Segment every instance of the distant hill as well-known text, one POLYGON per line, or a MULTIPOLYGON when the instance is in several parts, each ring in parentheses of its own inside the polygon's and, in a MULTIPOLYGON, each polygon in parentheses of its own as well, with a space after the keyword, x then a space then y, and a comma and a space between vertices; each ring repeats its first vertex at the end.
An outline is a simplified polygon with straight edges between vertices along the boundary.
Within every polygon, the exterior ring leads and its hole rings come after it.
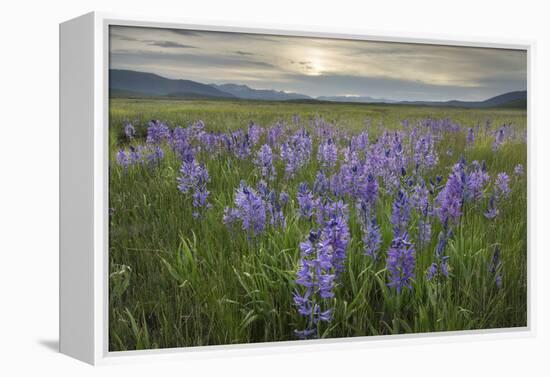
POLYGON ((500 107, 525 109, 527 105, 527 91, 515 91, 496 96, 483 101, 461 101, 457 100, 445 101, 396 101, 366 96, 322 96, 315 98, 302 94, 265 89, 254 89, 245 85, 231 84, 204 84, 190 80, 170 79, 151 73, 112 69, 110 73, 110 95, 118 97, 163 97, 189 99, 196 98, 261 100, 268 101, 286 101, 306 103, 323 103, 330 102, 353 103, 369 103, 447 107, 480 108, 487 108, 500 107))
POLYGON ((316 98, 321 101, 341 102, 352 103, 395 103, 396 101, 379 98, 375 98, 367 96, 321 96, 316 98))
POLYGON ((221 84, 223 85, 210 84, 210 86, 238 98, 244 99, 257 100, 280 101, 292 100, 313 99, 306 95, 295 93, 272 90, 260 89, 253 89, 245 85, 231 84, 221 84))
POLYGON ((527 91, 514 91, 493 97, 483 101, 460 101, 456 100, 448 101, 404 101, 398 102, 399 104, 432 106, 445 107, 483 108, 503 107, 518 108, 527 108, 527 91))
POLYGON ((178 80, 168 79, 151 73, 139 72, 127 70, 119 70, 113 69, 109 71, 109 87, 112 93, 132 93, 133 95, 182 97, 187 98, 235 98, 233 95, 219 90, 210 86, 189 80, 178 80))

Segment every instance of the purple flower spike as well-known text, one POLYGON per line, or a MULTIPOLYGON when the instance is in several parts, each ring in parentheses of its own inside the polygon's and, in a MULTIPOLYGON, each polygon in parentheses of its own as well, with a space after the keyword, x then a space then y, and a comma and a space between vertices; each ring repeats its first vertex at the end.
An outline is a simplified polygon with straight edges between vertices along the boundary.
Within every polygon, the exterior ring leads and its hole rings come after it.
POLYGON ((380 227, 377 223, 375 217, 372 217, 365 228, 363 238, 365 255, 369 256, 374 260, 378 260, 378 253, 380 249, 382 242, 382 238, 380 230, 380 227))
POLYGON ((489 273, 493 275, 495 280, 495 284, 497 288, 501 289, 503 284, 502 267, 502 263, 500 254, 500 250, 498 246, 495 246, 492 258, 488 268, 489 269, 489 273))
POLYGON ((303 129, 298 131, 291 137, 287 141, 282 144, 280 155, 281 159, 286 163, 285 170, 288 177, 293 177, 296 173, 299 170, 309 162, 311 154, 312 144, 311 138, 308 132, 303 129))
POLYGON ((265 143, 259 150, 256 155, 255 163, 259 167, 262 178, 269 179, 271 180, 275 178, 276 173, 273 164, 273 157, 272 150, 270 146, 265 143))
POLYGON ((519 164, 517 164, 514 169, 514 173, 516 177, 520 177, 524 175, 524 169, 523 165, 519 164))
POLYGON ((198 163, 194 158, 183 162, 180 170, 181 176, 177 178, 178 188, 182 193, 186 194, 193 191, 193 207, 198 208, 204 207, 208 208, 207 198, 209 194, 207 188, 207 184, 210 180, 208 172, 205 166, 198 163))
POLYGON ((387 260, 386 262, 389 275, 389 281, 388 286, 396 289, 397 293, 400 294, 404 287, 412 291, 412 281, 414 278, 414 271, 416 263, 415 258, 415 251, 413 245, 408 240, 408 235, 404 233, 404 235, 396 237, 392 242, 390 249, 388 251, 387 260))
POLYGON ((426 275, 426 280, 430 281, 439 276, 447 278, 449 274, 449 266, 448 264, 449 256, 445 256, 444 253, 448 240, 451 235, 450 233, 445 234, 444 232, 440 232, 437 245, 435 251, 435 259, 428 269, 426 275))
POLYGON ((252 188, 247 186, 245 182, 241 182, 239 188, 237 188, 235 196, 235 209, 226 208, 224 212, 224 223, 231 224, 237 221, 241 221, 242 229, 248 233, 249 237, 260 234, 265 230, 267 213, 266 215, 266 204, 260 195, 252 188))
POLYGON ((327 193, 330 187, 330 183, 323 172, 319 171, 316 176, 315 183, 314 181, 313 191, 317 194, 321 195, 327 193))
POLYGON ((462 207, 464 199, 464 193, 466 177, 464 170, 464 165, 461 163, 457 163, 453 167, 446 184, 444 188, 441 190, 436 199, 436 210, 442 224, 443 224, 449 221, 457 222, 462 214, 462 207))
POLYGON ((393 203, 392 208, 391 222, 393 226, 394 233, 394 237, 397 238, 401 235, 404 235, 407 231, 408 224, 410 219, 410 206, 409 199, 407 195, 403 190, 399 190, 393 203))
POLYGON ((511 192, 509 185, 510 180, 509 175, 503 172, 498 174, 495 180, 495 194, 497 199, 508 198, 511 192))
POLYGON ((130 164, 130 161, 124 149, 120 149, 117 154, 116 157, 116 159, 117 163, 125 169, 127 169, 130 164))
POLYGON ((127 123, 124 128, 126 137, 130 140, 132 140, 134 137, 136 132, 135 129, 131 123, 127 123))
POLYGON ((499 211, 496 207, 495 201, 495 197, 494 195, 490 197, 488 206, 487 210, 484 214, 484 215, 486 218, 491 220, 497 217, 499 213, 499 211))
POLYGON ((338 157, 337 152, 337 148, 332 139, 328 139, 327 141, 319 145, 317 158, 323 167, 328 168, 335 166, 338 157))
POLYGON ((467 133, 466 144, 466 145, 470 147, 473 146, 475 139, 474 132, 473 128, 469 128, 467 133))
POLYGON ((157 120, 152 120, 149 124, 147 131, 147 137, 146 142, 149 144, 159 144, 164 141, 169 140, 171 135, 170 130, 167 125, 157 120))
POLYGON ((331 322, 333 310, 328 300, 334 297, 334 290, 338 277, 344 269, 344 265, 350 236, 344 204, 340 202, 327 205, 326 213, 329 217, 320 231, 311 230, 308 239, 300 244, 301 258, 296 280, 297 284, 306 289, 303 295, 297 292, 294 295, 294 301, 300 314, 307 318, 307 324, 305 329, 296 332, 297 336, 302 337, 306 335, 314 338, 317 334, 311 331, 317 328, 320 322, 331 322), (321 307, 327 308, 323 311, 321 307))
POLYGON ((312 218, 314 207, 314 199, 313 194, 309 190, 306 182, 301 183, 298 189, 297 197, 299 208, 299 212, 300 216, 308 220, 312 218))
POLYGON ((328 322, 332 320, 332 309, 321 311, 321 305, 325 306, 329 305, 326 301, 334 296, 335 277, 333 267, 331 263, 332 257, 329 249, 321 245, 322 236, 321 232, 311 230, 307 240, 300 244, 301 258, 299 268, 297 272, 296 284, 305 288, 303 295, 297 291, 293 294, 294 298, 294 302, 300 315, 305 316, 307 320, 306 329, 294 331, 298 337, 303 339, 317 336, 316 332, 317 326, 320 322, 328 322))

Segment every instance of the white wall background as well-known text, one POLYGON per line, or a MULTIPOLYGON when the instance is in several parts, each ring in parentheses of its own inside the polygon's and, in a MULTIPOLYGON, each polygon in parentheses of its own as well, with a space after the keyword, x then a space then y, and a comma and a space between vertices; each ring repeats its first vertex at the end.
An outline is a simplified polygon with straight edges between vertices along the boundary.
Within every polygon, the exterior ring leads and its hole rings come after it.
POLYGON ((548 164, 549 158, 547 110, 549 106, 546 87, 549 83, 550 59, 550 42, 549 13, 544 1, 422 1, 313 1, 283 0, 261 1, 112 0, 38 1, 4 1, 1 6, 0 105, 1 113, 0 140, 0 256, 0 375, 53 375, 86 376, 90 375, 127 376, 176 375, 183 376, 216 374, 221 375, 313 376, 322 375, 390 375, 494 376, 549 375, 548 359, 550 346, 549 307, 550 259, 548 255, 548 164), (92 10, 188 18, 210 21, 220 20, 295 25, 356 28, 387 33, 405 33, 409 31, 442 37, 522 38, 536 40, 533 98, 536 111, 531 114, 534 123, 536 172, 531 176, 537 195, 531 199, 535 210, 532 219, 537 273, 536 292, 537 336, 533 338, 492 341, 440 343, 430 342, 419 345, 372 347, 358 350, 307 352, 280 355, 214 359, 140 365, 92 368, 55 352, 58 327, 58 23, 92 10))

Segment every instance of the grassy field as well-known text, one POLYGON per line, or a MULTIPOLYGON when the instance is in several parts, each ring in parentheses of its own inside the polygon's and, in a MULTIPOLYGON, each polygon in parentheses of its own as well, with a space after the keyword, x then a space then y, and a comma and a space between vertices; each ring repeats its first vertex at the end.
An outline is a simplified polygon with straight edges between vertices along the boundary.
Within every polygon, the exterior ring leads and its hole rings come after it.
MULTIPOLYGON (((428 182, 440 175, 443 181, 430 198, 430 207, 437 208, 435 197, 447 183, 451 169, 463 156, 469 166, 474 160, 485 161, 490 178, 479 200, 464 201, 459 221, 450 225, 451 231, 444 253, 448 258, 449 275, 427 280, 426 273, 433 261, 439 233, 444 227, 435 214, 430 216, 431 239, 420 243, 415 230, 422 215, 413 209, 408 222, 409 231, 415 250, 414 276, 410 280, 411 288, 399 293, 389 285, 387 253, 395 236, 391 224, 395 194, 379 179, 379 194, 374 206, 382 238, 378 260, 364 254, 363 227, 354 198, 347 195, 324 194, 348 205, 349 215, 346 220, 350 235, 342 272, 335 281, 334 297, 321 299, 323 307, 332 309, 332 319, 316 324, 317 337, 344 337, 526 326, 527 316, 527 203, 526 175, 514 175, 514 169, 519 163, 526 168, 527 151, 525 141, 526 111, 510 109, 467 109, 380 105, 279 103, 235 101, 195 101, 128 99, 112 99, 110 105, 109 257, 110 261, 109 346, 111 351, 156 348, 296 340, 295 330, 304 329, 309 319, 298 312, 292 293, 303 289, 296 282, 300 261, 300 243, 306 240, 311 230, 322 226, 299 215, 298 185, 306 181, 311 189, 321 167, 317 154, 320 138, 313 136, 311 159, 292 176, 285 175, 285 163, 280 157, 280 142, 273 147, 275 178, 267 182, 272 191, 288 193, 290 200, 281 208, 287 224, 284 228, 268 225, 262 233, 251 235, 238 226, 228 226, 222 221, 226 207, 235 207, 235 192, 242 180, 255 189, 262 178, 253 158, 266 141, 266 131, 252 147, 250 157, 242 159, 222 147, 212 151, 202 147, 194 156, 208 171, 208 208, 201 208, 197 217, 192 196, 177 189, 182 160, 166 140, 159 143, 164 155, 155 165, 140 163, 125 167, 117 163, 117 152, 145 144, 149 120, 155 119, 166 123, 170 129, 203 120, 206 132, 226 133, 240 129, 247 130, 251 121, 267 129, 279 122, 287 130, 281 140, 303 127, 316 136, 311 119, 321 119, 346 133, 335 138, 339 152, 337 166, 323 169, 329 175, 336 174, 344 163, 342 152, 349 144, 348 136, 368 131, 370 148, 387 130, 401 132, 407 160, 406 173, 398 179, 411 196, 413 187, 406 186, 406 179, 428 182), (429 120, 449 119, 456 127, 437 132, 437 165, 413 176, 412 147, 413 129, 426 130, 425 123, 429 120), (502 172, 509 174, 510 195, 497 201, 499 214, 494 220, 484 216, 495 189, 495 177, 502 172), (504 124, 510 136, 493 151, 495 136, 504 124), (133 139, 126 138, 125 127, 128 121, 134 126, 136 133, 133 139), (467 145, 468 128, 475 132, 475 143, 467 145), (500 251, 496 270, 491 268, 497 246, 500 251)), ((202 145, 198 139, 192 139, 193 146, 202 145)))

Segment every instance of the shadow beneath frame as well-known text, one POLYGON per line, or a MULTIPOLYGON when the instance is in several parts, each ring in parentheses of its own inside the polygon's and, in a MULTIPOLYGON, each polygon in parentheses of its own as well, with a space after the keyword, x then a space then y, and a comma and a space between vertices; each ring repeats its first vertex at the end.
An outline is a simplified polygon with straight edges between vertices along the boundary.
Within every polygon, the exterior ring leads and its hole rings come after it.
POLYGON ((59 342, 56 338, 56 340, 39 340, 38 342, 41 346, 50 350, 50 351, 58 353, 59 351, 59 342))

